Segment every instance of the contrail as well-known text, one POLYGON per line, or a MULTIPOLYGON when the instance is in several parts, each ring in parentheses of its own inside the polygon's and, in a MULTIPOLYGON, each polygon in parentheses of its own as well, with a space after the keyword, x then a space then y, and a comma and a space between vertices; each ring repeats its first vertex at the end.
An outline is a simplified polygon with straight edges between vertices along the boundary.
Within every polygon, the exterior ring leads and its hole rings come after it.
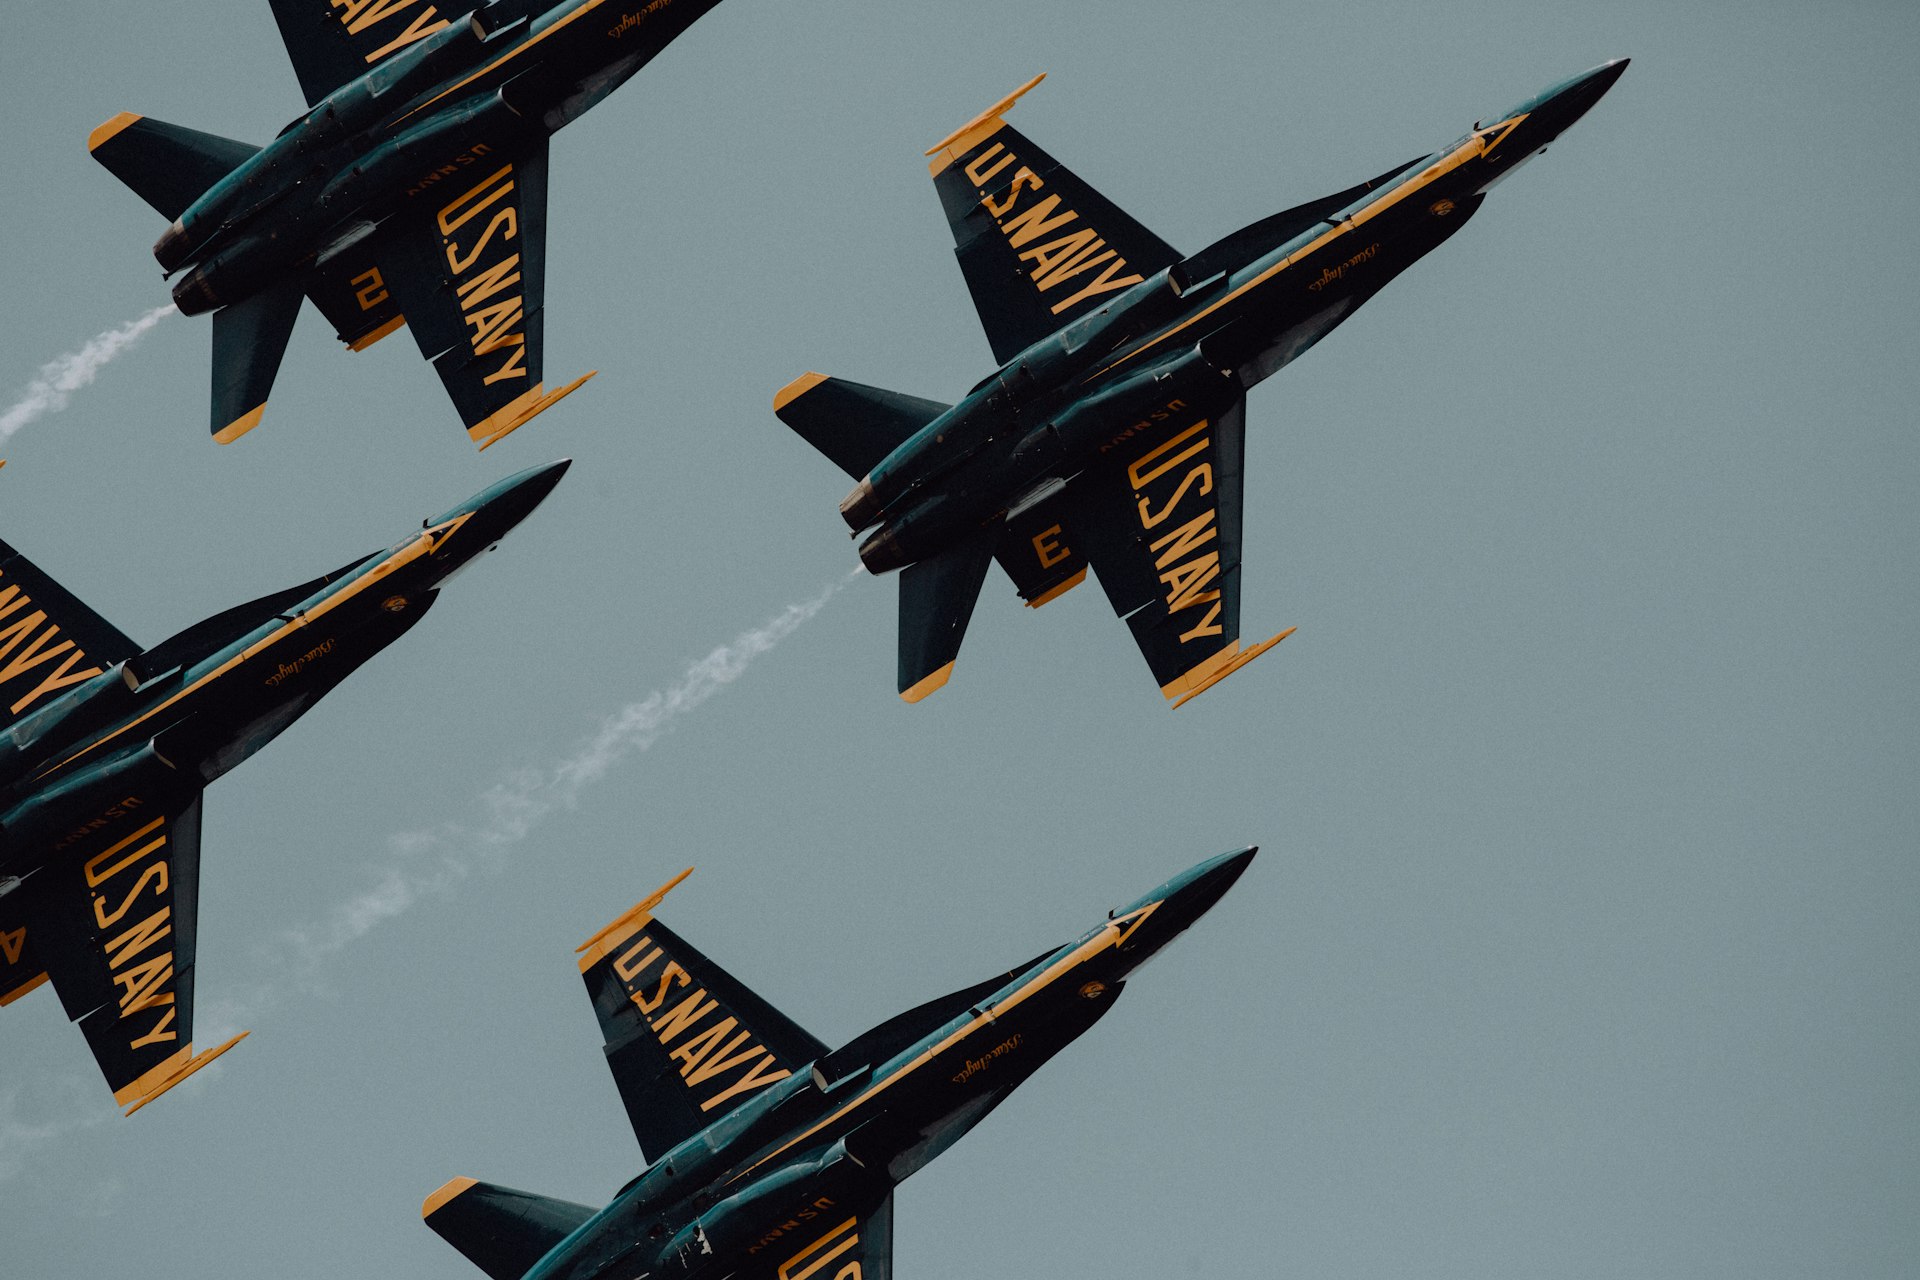
MULTIPOLYGON (((479 795, 477 821, 445 823, 388 837, 385 863, 376 869, 372 887, 333 908, 318 920, 282 933, 276 957, 292 956, 298 980, 385 922, 403 914, 426 897, 444 894, 477 871, 499 871, 506 855, 552 812, 569 808, 625 758, 649 749, 681 720, 745 673, 749 666, 817 614, 854 575, 848 575, 805 602, 794 604, 691 663, 677 680, 614 712, 570 753, 550 766, 518 770, 479 795)), ((202 1033, 197 1039, 213 1044, 286 997, 288 982, 268 982, 235 1001, 205 1002, 209 1024, 232 1029, 202 1033)))
POLYGON ((72 393, 90 384, 101 369, 166 317, 177 313, 176 307, 170 302, 120 326, 97 335, 80 348, 44 364, 17 401, 0 413, 0 443, 43 415, 65 409, 72 393))
MULTIPOLYGON (((861 569, 857 568, 810 599, 790 606, 691 663, 678 679, 617 710, 571 752, 550 766, 516 771, 478 796, 480 815, 472 824, 450 822, 388 837, 386 862, 376 870, 374 886, 342 903, 311 924, 285 931, 270 959, 263 954, 257 967, 287 964, 283 956, 293 954, 295 971, 258 983, 250 991, 198 1003, 196 1044, 211 1045, 224 1040, 244 1024, 280 1005, 329 958, 428 897, 444 894, 477 871, 498 872, 507 854, 555 810, 568 809, 625 758, 648 750, 681 720, 742 676, 751 664, 816 615, 861 569)), ((0 1184, 22 1173, 33 1151, 119 1117, 96 1100, 97 1079, 63 1079, 55 1119, 29 1119, 16 1089, 0 1090, 0 1184)), ((228 1064, 216 1061, 185 1088, 203 1087, 221 1074, 228 1064)))

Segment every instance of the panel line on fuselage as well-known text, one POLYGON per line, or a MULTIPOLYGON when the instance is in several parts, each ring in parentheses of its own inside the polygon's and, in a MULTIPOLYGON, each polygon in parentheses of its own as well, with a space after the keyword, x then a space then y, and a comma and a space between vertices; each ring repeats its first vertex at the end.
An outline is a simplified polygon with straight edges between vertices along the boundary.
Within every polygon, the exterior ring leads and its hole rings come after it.
POLYGON ((1161 903, 1155 902, 1107 922, 1097 934, 1082 943, 1003 1000, 995 1004, 896 1071, 870 1086, 839 1109, 734 1175, 734 1183, 827 1128, 982 1027, 988 1026, 1066 973, 1082 965, 1111 946, 1118 948, 1161 903))
POLYGON ((1472 134, 1468 140, 1427 167, 1422 173, 1384 194, 1309 243, 1193 315, 1149 339, 1090 375, 1086 382, 1102 376, 1187 329, 1348 232, 1355 230, 1420 190, 1460 168, 1464 164, 1491 151, 1487 138, 1493 136, 1495 146, 1526 118, 1524 114, 1472 134))
POLYGON ((36 775, 42 777, 61 769, 136 728, 257 655, 282 639, 306 627, 344 602, 429 552, 436 543, 435 534, 450 534, 469 517, 464 515, 444 525, 425 531, 379 564, 326 598, 310 612, 301 612, 282 626, 142 714, 36 775))
POLYGON ((582 5, 537 33, 531 35, 490 63, 436 94, 395 121, 396 125, 418 114, 511 61, 556 32, 561 30, 589 12, 601 6, 606 0, 587 0, 582 5))

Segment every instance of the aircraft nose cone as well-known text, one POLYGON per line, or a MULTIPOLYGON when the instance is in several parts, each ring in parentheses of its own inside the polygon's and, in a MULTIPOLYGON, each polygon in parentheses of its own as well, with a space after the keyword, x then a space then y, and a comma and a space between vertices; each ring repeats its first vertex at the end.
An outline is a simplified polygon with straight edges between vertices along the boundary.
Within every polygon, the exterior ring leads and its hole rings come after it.
POLYGON ((494 487, 483 505, 488 514, 499 522, 498 532, 503 533, 516 525, 541 504, 557 485, 572 464, 572 459, 561 459, 554 462, 526 470, 504 480, 494 487))
POLYGON ((1534 113, 1544 116, 1555 137, 1575 123, 1613 87, 1629 65, 1631 59, 1622 57, 1610 61, 1572 78, 1543 95, 1534 113))
POLYGON ((1196 919, 1217 903, 1242 875, 1258 852, 1258 846, 1251 846, 1241 850, 1221 855, 1200 864, 1187 872, 1170 900, 1177 900, 1183 912, 1190 919, 1196 919))

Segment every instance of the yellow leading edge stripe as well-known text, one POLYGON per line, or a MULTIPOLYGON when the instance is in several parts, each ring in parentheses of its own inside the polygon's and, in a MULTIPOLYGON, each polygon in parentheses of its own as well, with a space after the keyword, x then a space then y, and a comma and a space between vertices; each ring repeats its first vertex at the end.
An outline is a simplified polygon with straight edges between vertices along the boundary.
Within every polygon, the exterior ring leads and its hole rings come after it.
POLYGON ((901 1069, 864 1090, 845 1105, 734 1176, 734 1183, 815 1135, 985 1026, 989 1026, 1026 1000, 1108 948, 1123 945, 1136 929, 1162 904, 1158 900, 1125 915, 1110 920, 1095 936, 1091 937, 1018 990, 974 1018, 901 1069))
POLYGON ((440 536, 449 536, 470 518, 470 512, 444 524, 422 531, 409 542, 347 587, 324 600, 312 610, 301 614, 140 716, 36 775, 43 777, 127 733, 290 635, 307 627, 314 621, 431 551, 440 536))
POLYGON ((474 72, 401 117, 401 122, 409 119, 512 60, 519 57, 534 46, 602 5, 605 0, 588 0, 588 2, 480 69, 474 72))
POLYGON ((1264 283, 1342 235, 1348 234, 1472 159, 1484 156, 1528 117, 1524 113, 1480 131, 1387 196, 1361 210, 1200 311, 1141 344, 1087 377, 1089 382, 1126 363, 1190 327, 1232 301, 1264 283))

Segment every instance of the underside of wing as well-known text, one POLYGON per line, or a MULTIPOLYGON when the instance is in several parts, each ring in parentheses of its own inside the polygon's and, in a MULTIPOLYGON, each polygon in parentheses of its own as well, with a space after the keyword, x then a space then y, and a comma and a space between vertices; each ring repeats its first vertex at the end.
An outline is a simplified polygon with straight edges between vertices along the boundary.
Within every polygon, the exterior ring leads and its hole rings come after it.
POLYGON ((1238 394, 1206 416, 1176 415, 1129 440, 1075 480, 1069 491, 1073 524, 1115 613, 1125 619, 1164 696, 1178 704, 1224 678, 1272 645, 1272 640, 1245 651, 1239 645, 1245 396, 1238 394))
POLYGON ((480 7, 485 0, 330 0, 270 0, 274 15, 303 93, 309 106, 370 70, 376 64, 448 26, 454 20, 480 7))
POLYGON ((116 1100, 132 1114, 234 1043, 196 1056, 192 1043, 192 1026, 200 832, 200 793, 197 780, 180 780, 150 749, 120 775, 112 800, 74 810, 72 829, 44 850, 45 865, 0 903, 8 909, 1 917, 31 950, 30 966, 50 980, 69 1018, 78 1023, 116 1100))
POLYGON ((549 393, 541 381, 547 179, 547 139, 543 136, 495 148, 416 194, 381 233, 391 248, 380 268, 382 286, 390 291, 423 356, 432 362, 476 446, 485 449, 585 382, 583 377, 549 393))
POLYGON ((889 1280, 892 1273, 893 1195, 889 1192, 876 1210, 866 1214, 851 1213, 843 1217, 830 1211, 821 1212, 817 1218, 803 1223, 782 1224, 777 1242, 758 1249, 748 1263, 733 1273, 743 1280, 889 1280))
POLYGON ((376 232, 318 265, 306 282, 306 295, 334 328, 338 339, 354 351, 365 350, 405 324, 398 300, 388 285, 381 267, 382 257, 389 257, 387 239, 376 232))
POLYGON ((1059 491, 1010 516, 994 553, 997 560, 1014 583, 1023 601, 1031 608, 1040 608, 1084 582, 1088 566, 1085 542, 1077 534, 1072 500, 1059 491))
POLYGON ((825 1046, 651 915, 652 909, 675 881, 613 922, 581 948, 579 966, 603 1033, 607 1060, 644 1153, 652 1160, 769 1086, 825 1055, 825 1046))
POLYGON ((996 359, 1004 363, 1021 350, 1181 258, 1174 249, 1005 122, 1002 115, 1039 77, 930 150, 932 177, 954 235, 956 254, 996 359))

